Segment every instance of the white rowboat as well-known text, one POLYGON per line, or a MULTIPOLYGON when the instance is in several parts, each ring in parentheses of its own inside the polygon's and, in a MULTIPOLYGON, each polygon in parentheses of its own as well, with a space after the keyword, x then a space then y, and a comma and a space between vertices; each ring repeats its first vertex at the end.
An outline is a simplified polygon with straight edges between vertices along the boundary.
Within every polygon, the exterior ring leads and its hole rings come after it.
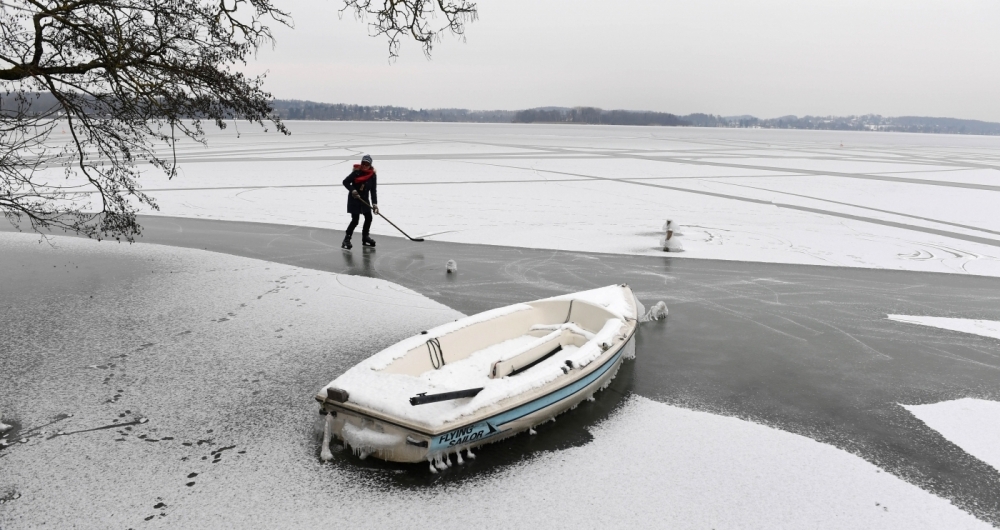
POLYGON ((387 461, 404 462, 430 461, 432 471, 450 465, 451 454, 461 463, 461 451, 474 458, 470 449, 518 434, 571 409, 610 383, 624 359, 635 357, 634 337, 643 309, 628 286, 623 284, 495 309, 452 322, 410 337, 366 359, 323 388, 316 396, 326 417, 321 458, 330 459, 329 443, 334 436, 363 458, 371 455, 387 461))

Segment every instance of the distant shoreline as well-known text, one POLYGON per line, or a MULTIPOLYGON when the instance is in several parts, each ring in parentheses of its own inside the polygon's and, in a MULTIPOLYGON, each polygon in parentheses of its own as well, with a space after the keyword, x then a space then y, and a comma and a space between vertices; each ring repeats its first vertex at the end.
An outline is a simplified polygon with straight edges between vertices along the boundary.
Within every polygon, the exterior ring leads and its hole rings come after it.
POLYGON ((452 108, 436 109, 414 109, 392 106, 371 106, 321 103, 309 101, 275 99, 272 103, 276 113, 281 119, 311 121, 390 121, 413 122, 583 124, 608 125, 704 127, 770 129, 901 132, 931 134, 1000 135, 1000 123, 966 119, 908 116, 888 117, 873 114, 854 116, 786 116, 764 119, 748 115, 726 116, 698 113, 683 115, 651 111, 607 110, 591 107, 547 107, 519 110, 473 110, 452 108))

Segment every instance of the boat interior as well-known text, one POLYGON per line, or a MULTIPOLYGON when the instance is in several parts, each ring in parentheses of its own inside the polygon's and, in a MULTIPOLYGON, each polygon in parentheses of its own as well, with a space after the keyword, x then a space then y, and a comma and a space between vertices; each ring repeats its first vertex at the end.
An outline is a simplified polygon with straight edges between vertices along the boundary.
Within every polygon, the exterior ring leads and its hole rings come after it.
POLYGON ((467 326, 437 337, 429 337, 427 342, 410 350, 387 366, 382 372, 416 376, 467 359, 472 355, 491 347, 491 366, 487 377, 498 378, 515 375, 536 365, 564 348, 582 346, 603 328, 609 320, 619 318, 603 307, 580 300, 548 300, 524 304, 531 307, 467 326), (493 346, 506 343, 510 348, 497 348, 493 346))

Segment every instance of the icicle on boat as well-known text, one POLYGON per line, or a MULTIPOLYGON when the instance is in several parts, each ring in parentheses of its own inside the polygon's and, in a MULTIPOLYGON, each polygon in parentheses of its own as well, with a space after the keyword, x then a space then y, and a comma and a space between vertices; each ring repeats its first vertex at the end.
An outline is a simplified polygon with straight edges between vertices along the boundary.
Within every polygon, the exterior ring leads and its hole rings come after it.
POLYGON ((333 458, 328 445, 335 436, 362 458, 370 456, 393 462, 429 462, 433 472, 451 465, 451 454, 462 464, 461 450, 474 459, 473 448, 518 434, 573 408, 610 384, 624 359, 634 358, 637 320, 644 310, 627 285, 623 284, 499 308, 451 322, 406 339, 366 359, 330 383, 315 396, 326 418, 321 459, 333 458))

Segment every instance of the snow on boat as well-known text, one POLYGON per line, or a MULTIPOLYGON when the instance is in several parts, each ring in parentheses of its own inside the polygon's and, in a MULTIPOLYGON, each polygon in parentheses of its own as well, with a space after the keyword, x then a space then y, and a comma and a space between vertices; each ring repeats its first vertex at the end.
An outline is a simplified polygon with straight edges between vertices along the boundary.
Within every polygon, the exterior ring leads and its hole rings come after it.
POLYGON ((461 464, 463 449, 472 458, 472 448, 516 435, 575 407, 611 383, 624 358, 635 358, 634 337, 643 309, 628 286, 623 284, 499 308, 448 323, 404 340, 363 361, 330 383, 315 396, 326 418, 321 458, 332 459, 328 444, 334 436, 363 458, 371 455, 391 462, 430 462, 432 472, 450 465, 452 453, 461 464))

